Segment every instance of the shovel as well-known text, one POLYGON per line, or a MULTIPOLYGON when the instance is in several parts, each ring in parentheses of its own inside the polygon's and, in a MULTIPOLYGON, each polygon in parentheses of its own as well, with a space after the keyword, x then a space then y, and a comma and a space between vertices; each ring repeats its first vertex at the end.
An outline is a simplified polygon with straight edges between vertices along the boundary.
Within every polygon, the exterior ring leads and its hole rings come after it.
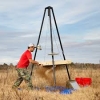
POLYGON ((76 90, 80 88, 76 81, 75 80, 71 80, 68 68, 67 64, 66 66, 67 73, 68 75, 68 79, 69 79, 66 83, 66 87, 69 89, 75 89, 76 90))

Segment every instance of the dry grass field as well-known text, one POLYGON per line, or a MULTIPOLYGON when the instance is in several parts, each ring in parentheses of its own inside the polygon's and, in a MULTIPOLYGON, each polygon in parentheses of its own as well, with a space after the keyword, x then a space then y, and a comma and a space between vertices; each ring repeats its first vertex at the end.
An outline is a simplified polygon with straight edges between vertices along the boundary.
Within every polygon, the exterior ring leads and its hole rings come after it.
MULTIPOLYGON (((44 89, 39 90, 32 90, 28 91, 26 88, 26 84, 23 82, 20 87, 22 89, 16 91, 11 88, 17 77, 17 74, 15 69, 9 67, 8 69, 4 70, 0 70, 0 100, 100 100, 100 68, 94 68, 90 67, 84 68, 73 67, 69 67, 70 74, 72 79, 75 79, 75 77, 88 77, 92 78, 92 82, 91 86, 85 87, 84 88, 82 87, 78 90, 73 92, 72 94, 60 94, 59 91, 55 92, 48 92, 44 89)), ((53 70, 49 71, 50 68, 44 67, 46 68, 39 67, 35 67, 33 71, 33 75, 32 78, 33 84, 35 87, 39 87, 42 88, 46 86, 53 86, 53 78, 52 71, 53 70)), ((63 66, 60 66, 56 67, 56 78, 57 86, 62 86, 66 87, 66 83, 68 79, 65 67, 63 66)), ((29 69, 28 69, 29 71, 31 70, 29 69)))

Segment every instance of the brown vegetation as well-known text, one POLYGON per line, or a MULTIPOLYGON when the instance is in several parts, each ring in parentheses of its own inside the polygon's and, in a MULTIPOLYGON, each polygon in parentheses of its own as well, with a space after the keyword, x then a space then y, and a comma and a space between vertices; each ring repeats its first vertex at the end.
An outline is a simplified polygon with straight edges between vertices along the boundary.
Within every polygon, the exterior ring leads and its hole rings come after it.
MULTIPOLYGON (((8 66, 6 64, 5 68, 4 66, 0 66, 0 100, 100 100, 100 67, 99 65, 91 64, 80 64, 76 63, 78 64, 73 64, 69 66, 69 71, 72 79, 75 79, 75 77, 88 77, 92 78, 92 82, 91 86, 85 87, 73 92, 72 94, 68 94, 64 95, 65 94, 60 94, 59 91, 55 92, 46 92, 46 90, 36 90, 30 91, 26 90, 26 84, 23 82, 20 87, 21 87, 21 90, 18 90, 16 91, 11 88, 13 84, 17 77, 17 74, 14 67, 8 66), (6 69, 3 69, 4 68, 6 69)), ((49 67, 35 67, 33 71, 32 81, 34 86, 42 88, 46 86, 52 86, 53 84, 53 80, 52 69, 51 71, 47 71, 51 68, 49 67)), ((68 79, 66 71, 66 68, 63 66, 59 66, 57 67, 56 68, 56 76, 57 86, 62 86, 66 87, 66 82, 68 79)), ((30 67, 28 70, 30 71, 30 67)))

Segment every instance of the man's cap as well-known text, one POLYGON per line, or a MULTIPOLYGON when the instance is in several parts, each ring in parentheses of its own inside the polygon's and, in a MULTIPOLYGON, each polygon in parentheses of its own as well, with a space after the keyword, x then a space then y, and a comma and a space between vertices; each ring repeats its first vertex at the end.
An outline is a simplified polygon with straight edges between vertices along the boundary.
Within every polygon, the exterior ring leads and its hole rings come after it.
POLYGON ((36 49, 36 46, 32 43, 31 43, 27 46, 30 47, 35 47, 36 49))

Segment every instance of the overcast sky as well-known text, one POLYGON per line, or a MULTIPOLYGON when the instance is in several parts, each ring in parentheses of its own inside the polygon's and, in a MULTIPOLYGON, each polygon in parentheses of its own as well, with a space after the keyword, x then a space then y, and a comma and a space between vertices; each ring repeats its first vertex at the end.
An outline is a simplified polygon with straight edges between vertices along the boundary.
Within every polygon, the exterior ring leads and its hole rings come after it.
MULTIPOLYGON (((64 54, 65 52, 66 59, 72 60, 72 62, 89 63, 99 63, 100 57, 100 0, 48 0, 0 0, 0 64, 5 63, 9 64, 10 63, 17 64, 18 61, 22 53, 26 50, 29 43, 33 43, 36 44, 37 42, 38 37, 42 20, 43 15, 45 7, 49 6, 53 7, 58 26, 61 39, 64 49, 64 54)), ((38 51, 36 60, 42 61, 51 60, 51 56, 47 54, 51 52, 50 42, 49 21, 47 14, 46 15, 43 30, 41 35, 40 44, 42 47, 42 51, 38 51)), ((52 18, 53 33, 54 51, 55 52, 60 54, 55 56, 55 60, 62 59, 63 59, 62 56, 56 31, 53 20, 52 18)), ((33 52, 33 56, 34 58, 34 54, 33 52)))

